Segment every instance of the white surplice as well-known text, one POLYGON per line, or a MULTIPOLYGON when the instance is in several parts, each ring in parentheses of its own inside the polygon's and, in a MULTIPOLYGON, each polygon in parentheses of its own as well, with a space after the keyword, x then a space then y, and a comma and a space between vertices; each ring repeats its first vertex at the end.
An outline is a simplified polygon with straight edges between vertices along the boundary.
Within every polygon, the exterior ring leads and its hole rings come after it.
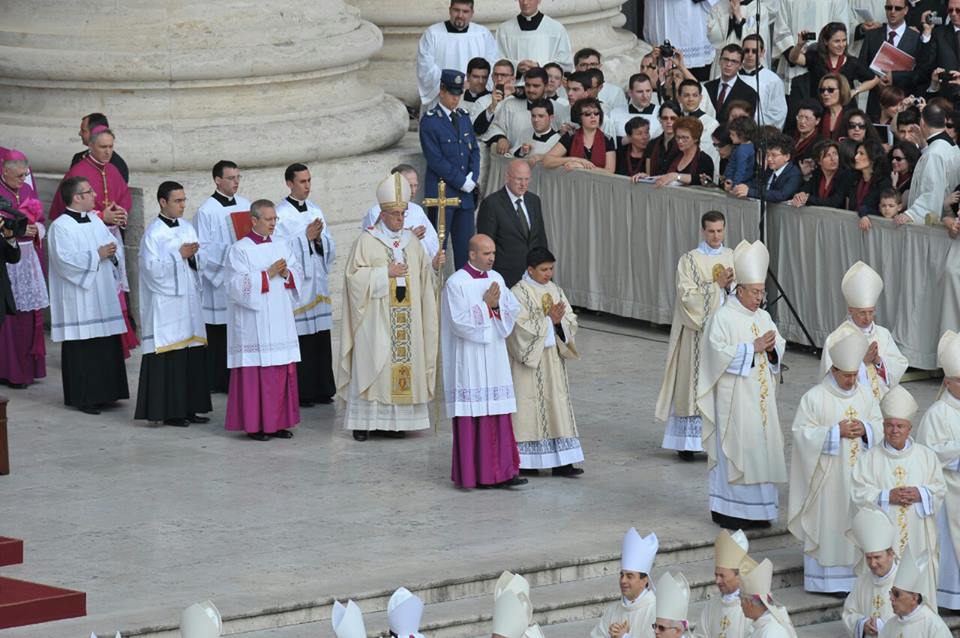
POLYGON ((79 213, 90 222, 79 223, 70 214, 64 213, 51 224, 48 236, 49 281, 51 317, 51 339, 56 342, 91 339, 126 333, 126 325, 122 315, 118 295, 119 270, 108 258, 101 259, 98 252, 100 246, 117 242, 97 214, 79 213))
POLYGON ((505 283, 501 275, 493 270, 487 272, 487 277, 474 279, 466 270, 460 269, 447 280, 443 290, 441 310, 441 339, 445 410, 448 418, 459 416, 490 416, 516 413, 516 403, 506 339, 512 331, 519 312, 519 303, 505 283), (500 291, 499 308, 500 319, 494 317, 482 297, 493 282, 498 283, 500 291))
POLYGON ((227 324, 227 294, 224 280, 227 252, 236 240, 234 228, 230 216, 231 212, 250 211, 250 202, 239 195, 234 197, 236 206, 223 207, 212 195, 202 204, 193 220, 201 245, 199 253, 204 265, 201 274, 203 279, 202 298, 202 306, 205 323, 215 325, 227 324))
POLYGON ((283 241, 271 241, 258 244, 246 236, 229 248, 225 260, 223 281, 228 295, 227 350, 227 368, 278 366, 300 361, 299 342, 292 311, 300 299, 296 288, 303 279, 302 269, 289 245, 283 241), (285 259, 289 273, 285 281, 280 275, 270 278, 266 271, 279 259, 285 259))
POLYGON ((538 28, 531 30, 522 30, 518 21, 530 21, 522 15, 516 15, 500 24, 496 32, 496 40, 501 56, 510 60, 516 65, 521 60, 528 59, 536 61, 541 67, 550 62, 558 63, 565 71, 573 71, 573 55, 569 36, 565 28, 561 23, 544 14, 538 28))
MULTIPOLYGON (((895 342, 889 330, 875 323, 867 329, 859 328, 848 315, 846 322, 852 327, 861 331, 870 343, 876 342, 878 346, 878 353, 881 359, 884 375, 880 374, 876 366, 868 366, 861 362, 857 382, 870 389, 878 401, 893 387, 898 385, 908 366, 908 361, 895 342)), ((829 335, 824 344, 820 365, 820 374, 825 376, 832 366, 832 360, 829 354, 829 350, 833 343, 829 335)))
POLYGON ((755 120, 761 126, 770 125, 783 129, 786 121, 788 110, 786 100, 786 94, 783 79, 768 68, 760 68, 755 75, 747 75, 742 72, 738 77, 756 91, 758 87, 757 79, 759 78, 758 107, 756 111, 755 120))
POLYGON ((859 558, 859 551, 845 535, 855 514, 850 501, 851 471, 858 457, 882 438, 882 416, 878 402, 867 387, 858 383, 849 392, 840 388, 831 373, 801 398, 793 424, 793 441, 789 490, 788 528, 794 536, 804 543, 804 590, 814 592, 831 592, 850 591, 855 583, 854 566, 859 558), (866 428, 866 440, 840 437, 840 422, 858 418, 866 428))
POLYGON ((945 197, 949 195, 960 180, 960 149, 945 140, 936 139, 924 148, 914 170, 905 212, 915 224, 924 224, 927 215, 932 214, 938 221, 942 215, 942 208, 945 197))
POLYGON ((471 59, 477 57, 486 59, 492 67, 499 57, 497 43, 490 31, 482 25, 473 23, 469 24, 465 32, 449 32, 444 22, 433 24, 427 28, 419 40, 417 56, 417 82, 421 103, 431 109, 438 96, 442 69, 454 69, 466 74, 468 64, 471 59))
MULTIPOLYGON (((419 240, 431 261, 439 251, 439 238, 436 230, 421 206, 413 202, 408 202, 403 228, 411 231, 415 228, 422 225, 426 230, 423 238, 419 240)), ((378 221, 381 211, 380 204, 373 204, 362 219, 361 230, 372 229, 378 221)))
POLYGON ((306 200, 307 212, 300 212, 285 198, 276 207, 278 221, 273 238, 274 241, 287 241, 303 271, 303 280, 298 282, 300 300, 294 310, 295 321, 298 335, 311 335, 321 331, 330 330, 332 326, 332 314, 329 281, 329 275, 335 260, 335 244, 321 209, 311 201, 306 200), (322 256, 316 246, 306 238, 306 227, 316 219, 322 220, 324 226, 316 241, 323 246, 322 256))
POLYGON ((881 577, 877 577, 865 567, 857 578, 853 589, 845 600, 842 615, 842 622, 849 638, 864 638, 863 628, 866 622, 871 618, 875 619, 877 629, 881 630, 886 621, 893 617, 893 611, 890 601, 889 592, 894 582, 898 564, 895 562, 888 573, 881 577))
POLYGON ((695 68, 712 64, 715 54, 715 50, 707 35, 707 20, 709 11, 722 0, 705 0, 701 2, 678 2, 674 0, 644 0, 644 38, 651 46, 656 47, 669 40, 673 47, 683 52, 684 62, 687 68, 695 68))
MULTIPOLYGON (((179 218, 177 227, 170 227, 159 217, 148 226, 141 240, 139 255, 139 284, 141 344, 143 354, 160 353, 207 344, 206 333, 201 306, 201 280, 199 271, 190 268, 188 260, 182 257, 179 250, 183 244, 198 242, 198 237, 191 223, 179 218)), ((199 252, 195 257, 196 266, 200 268, 199 252)))
POLYGON ((631 638, 654 638, 654 632, 652 626, 656 619, 656 598, 654 590, 647 588, 633 601, 628 601, 621 596, 620 600, 609 604, 605 609, 597 624, 591 632, 590 638, 610 638, 609 628, 611 624, 629 622, 629 634, 631 638))

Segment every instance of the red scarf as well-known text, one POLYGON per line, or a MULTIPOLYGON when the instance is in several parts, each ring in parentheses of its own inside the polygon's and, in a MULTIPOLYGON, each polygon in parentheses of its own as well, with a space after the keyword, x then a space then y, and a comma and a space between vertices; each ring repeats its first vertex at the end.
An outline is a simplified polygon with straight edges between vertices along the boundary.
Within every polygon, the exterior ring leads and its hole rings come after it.
POLYGON ((683 160, 683 153, 679 154, 675 160, 671 164, 667 172, 668 173, 676 172, 688 174, 692 176, 695 175, 699 175, 698 166, 699 168, 699 158, 700 152, 698 148, 697 152, 693 157, 684 170, 679 169, 679 163, 683 160))
POLYGON ((865 181, 862 176, 859 180, 857 185, 856 196, 856 206, 858 210, 866 197, 870 190, 871 182, 865 181))
POLYGON ((831 139, 837 141, 835 135, 838 131, 838 125, 844 115, 842 109, 833 120, 829 109, 825 109, 825 111, 821 121, 821 134, 824 139, 831 139))
POLYGON ((591 150, 590 157, 586 157, 583 128, 579 128, 576 132, 573 137, 570 153, 571 156, 590 160, 597 168, 605 168, 606 158, 606 145, 605 138, 601 130, 596 130, 593 145, 591 150))
POLYGON ((823 175, 818 188, 818 195, 820 199, 825 199, 829 196, 832 191, 832 186, 833 178, 827 178, 826 175, 823 175))
POLYGON ((825 61, 828 72, 836 74, 840 72, 844 65, 846 61, 845 54, 841 54, 838 58, 836 65, 832 66, 830 62, 830 55, 828 54, 825 61))

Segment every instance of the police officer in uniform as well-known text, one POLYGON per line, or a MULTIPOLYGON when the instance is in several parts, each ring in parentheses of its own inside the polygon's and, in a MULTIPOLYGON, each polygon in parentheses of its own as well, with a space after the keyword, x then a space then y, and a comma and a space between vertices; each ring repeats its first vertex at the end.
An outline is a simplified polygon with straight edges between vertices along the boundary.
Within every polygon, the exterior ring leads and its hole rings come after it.
MULTIPOLYGON (((465 82, 463 73, 456 70, 444 69, 441 75, 438 105, 424 114, 420 123, 419 132, 422 151, 427 163, 425 186, 425 196, 429 198, 437 197, 438 183, 441 178, 446 184, 446 197, 460 197, 459 208, 448 207, 446 213, 446 224, 453 244, 455 268, 459 269, 467 262, 469 238, 475 233, 475 215, 477 183, 480 173, 480 159, 478 145, 470 118, 465 110, 459 108, 465 82)), ((430 221, 437 227, 437 207, 429 207, 427 211, 430 221)))

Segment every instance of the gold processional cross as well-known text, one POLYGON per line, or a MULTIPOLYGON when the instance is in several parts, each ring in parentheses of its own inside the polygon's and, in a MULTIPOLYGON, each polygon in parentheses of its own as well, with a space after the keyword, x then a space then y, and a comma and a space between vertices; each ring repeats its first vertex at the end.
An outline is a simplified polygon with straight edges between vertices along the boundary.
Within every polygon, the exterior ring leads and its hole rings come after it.
POLYGON ((446 197, 446 186, 445 181, 441 179, 438 184, 437 198, 425 198, 422 202, 423 205, 429 207, 435 206, 438 208, 437 221, 437 230, 440 246, 440 250, 444 250, 444 242, 446 230, 446 209, 448 206, 453 207, 458 207, 461 202, 459 197, 446 197))

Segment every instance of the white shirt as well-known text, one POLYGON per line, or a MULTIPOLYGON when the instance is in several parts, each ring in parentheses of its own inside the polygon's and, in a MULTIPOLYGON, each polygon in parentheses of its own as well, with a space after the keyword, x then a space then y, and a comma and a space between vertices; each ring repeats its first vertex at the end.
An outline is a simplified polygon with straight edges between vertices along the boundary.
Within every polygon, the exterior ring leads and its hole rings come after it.
POLYGON ((525 203, 522 197, 515 194, 507 187, 505 186, 505 190, 510 199, 513 210, 516 210, 517 206, 519 205, 527 221, 528 228, 531 226, 529 214, 526 208, 525 203))

